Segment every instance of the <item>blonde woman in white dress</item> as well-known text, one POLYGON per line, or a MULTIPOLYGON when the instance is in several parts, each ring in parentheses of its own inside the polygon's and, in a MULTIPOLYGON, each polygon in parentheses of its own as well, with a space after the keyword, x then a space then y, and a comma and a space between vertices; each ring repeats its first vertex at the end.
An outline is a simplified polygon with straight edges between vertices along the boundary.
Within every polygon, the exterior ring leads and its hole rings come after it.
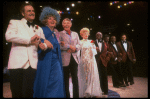
POLYGON ((80 44, 76 46, 77 49, 81 51, 81 59, 79 63, 78 69, 78 73, 79 89, 79 98, 89 98, 93 97, 98 98, 102 97, 102 92, 100 86, 98 70, 96 61, 95 56, 97 54, 96 47, 94 43, 92 43, 92 40, 88 40, 89 34, 90 36, 89 30, 88 28, 84 28, 80 30, 80 34, 83 39, 81 41, 80 39, 80 44))

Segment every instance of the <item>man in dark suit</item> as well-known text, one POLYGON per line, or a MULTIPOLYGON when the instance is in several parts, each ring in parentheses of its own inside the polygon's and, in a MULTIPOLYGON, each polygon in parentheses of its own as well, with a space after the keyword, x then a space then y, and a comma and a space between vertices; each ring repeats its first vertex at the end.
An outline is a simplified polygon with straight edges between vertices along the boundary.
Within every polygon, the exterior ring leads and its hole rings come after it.
POLYGON ((106 43, 102 41, 102 33, 101 32, 97 32, 96 37, 96 39, 94 43, 95 43, 97 52, 99 54, 95 55, 97 63, 99 74, 100 81, 100 85, 102 90, 103 93, 104 91, 104 95, 107 95, 108 93, 108 87, 107 72, 107 64, 110 59, 111 55, 108 51, 107 53, 107 47, 106 43))
POLYGON ((118 42, 118 45, 121 51, 122 55, 121 67, 123 71, 122 74, 123 72, 123 77, 126 85, 129 86, 128 82, 129 82, 130 82, 130 85, 134 84, 133 78, 132 67, 133 63, 137 62, 136 61, 134 50, 131 42, 127 41, 126 40, 126 36, 127 35, 123 34, 122 33, 121 40, 122 41, 118 42), (128 79, 128 80, 127 82, 127 77, 128 79))
POLYGON ((120 87, 125 87, 124 82, 123 84, 123 80, 121 68, 121 57, 122 55, 119 48, 117 43, 116 42, 116 37, 115 36, 111 36, 110 42, 109 46, 108 51, 113 53, 112 57, 111 57, 109 66, 111 70, 112 75, 113 87, 119 88, 120 87))

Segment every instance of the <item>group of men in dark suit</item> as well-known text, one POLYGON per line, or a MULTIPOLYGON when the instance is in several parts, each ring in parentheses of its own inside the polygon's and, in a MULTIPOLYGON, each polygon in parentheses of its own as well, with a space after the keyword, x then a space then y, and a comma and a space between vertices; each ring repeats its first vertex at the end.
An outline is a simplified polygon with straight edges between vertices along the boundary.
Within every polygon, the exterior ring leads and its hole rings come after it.
POLYGON ((111 36, 110 43, 109 42, 109 35, 105 35, 103 39, 103 35, 101 32, 97 32, 96 37, 95 43, 97 52, 98 54, 95 56, 97 61, 97 64, 99 72, 100 84, 101 88, 104 93, 104 95, 107 95, 108 93, 108 87, 107 70, 108 65, 111 71, 112 75, 112 77, 113 87, 117 87, 116 88, 129 86, 128 82, 130 82, 130 85, 134 84, 132 69, 132 66, 136 61, 134 50, 131 42, 126 40, 126 34, 122 34, 121 37, 121 41, 117 42, 116 43, 116 38, 115 36, 111 36))

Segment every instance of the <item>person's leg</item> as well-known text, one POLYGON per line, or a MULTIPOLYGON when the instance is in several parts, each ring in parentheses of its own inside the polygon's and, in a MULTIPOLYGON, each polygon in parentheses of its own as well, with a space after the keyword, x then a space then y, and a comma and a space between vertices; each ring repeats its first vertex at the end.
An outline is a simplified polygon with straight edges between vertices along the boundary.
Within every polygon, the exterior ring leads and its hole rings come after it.
POLYGON ((131 85, 134 84, 133 77, 133 73, 132 68, 133 64, 129 59, 127 63, 128 65, 128 83, 129 81, 131 85))
POLYGON ((72 78, 73 88, 73 98, 79 98, 79 92, 78 79, 77 73, 78 69, 78 65, 74 59, 72 55, 71 56, 70 67, 69 65, 72 78))
POLYGON ((119 61, 117 64, 116 71, 118 76, 119 82, 120 80, 121 84, 125 84, 123 82, 123 77, 122 72, 121 63, 119 61))
POLYGON ((109 66, 111 70, 112 78, 113 85, 114 87, 118 87, 119 86, 118 83, 118 77, 116 76, 118 76, 116 71, 115 68, 116 70, 116 65, 114 64, 110 64, 109 66))
POLYGON ((66 94, 66 98, 70 98, 69 85, 69 66, 64 66, 63 69, 64 76, 65 88, 66 94))
POLYGON ((26 98, 33 98, 33 86, 36 72, 36 69, 31 68, 31 66, 28 68, 23 70, 23 97, 26 98))
POLYGON ((128 74, 127 69, 127 62, 123 63, 122 62, 121 66, 123 78, 126 85, 129 86, 127 80, 127 72, 128 74))
POLYGON ((101 63, 103 62, 100 62, 98 67, 99 67, 100 80, 100 84, 102 91, 102 93, 103 91, 106 96, 108 93, 108 85, 107 72, 107 67, 106 67, 101 63))
POLYGON ((12 98, 23 98, 22 90, 23 82, 23 69, 9 69, 10 77, 10 87, 12 95, 12 98))

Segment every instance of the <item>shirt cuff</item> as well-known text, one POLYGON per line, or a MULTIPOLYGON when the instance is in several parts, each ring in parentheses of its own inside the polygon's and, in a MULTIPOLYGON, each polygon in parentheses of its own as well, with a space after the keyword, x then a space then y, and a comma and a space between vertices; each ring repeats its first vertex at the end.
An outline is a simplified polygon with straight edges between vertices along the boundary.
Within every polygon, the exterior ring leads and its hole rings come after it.
POLYGON ((46 43, 42 43, 45 45, 45 50, 43 51, 47 50, 48 47, 47 47, 46 43))
POLYGON ((117 57, 116 56, 115 61, 117 61, 117 57))

